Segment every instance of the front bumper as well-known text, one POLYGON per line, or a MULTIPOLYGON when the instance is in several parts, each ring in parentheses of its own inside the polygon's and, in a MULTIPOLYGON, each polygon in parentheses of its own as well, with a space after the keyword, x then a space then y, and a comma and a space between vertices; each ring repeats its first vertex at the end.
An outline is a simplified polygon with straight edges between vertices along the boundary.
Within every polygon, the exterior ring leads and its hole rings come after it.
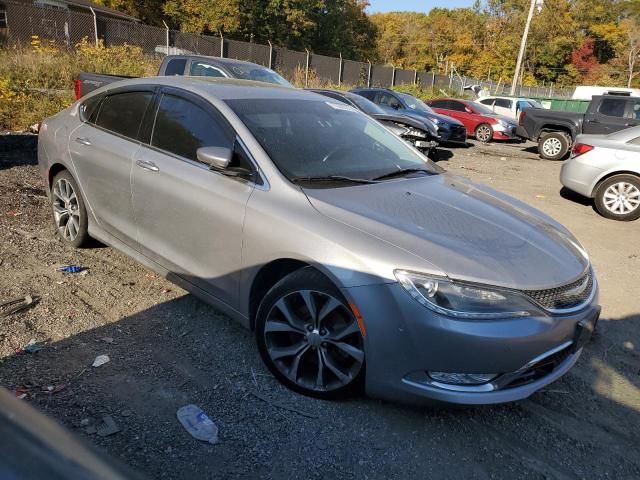
POLYGON ((517 126, 513 125, 506 127, 499 124, 493 124, 492 128, 494 132, 493 139, 496 140, 505 140, 503 141, 519 139, 520 137, 517 136, 516 133, 517 126))
POLYGON ((359 309, 366 327, 365 347, 367 363, 366 378, 366 390, 369 395, 390 400, 417 403, 427 400, 457 404, 492 404, 520 400, 559 378, 577 361, 582 350, 572 351, 572 344, 578 323, 599 314, 596 291, 589 305, 578 313, 560 316, 540 316, 514 319, 486 320, 460 320, 437 314, 425 308, 411 298, 398 283, 344 289, 345 294, 359 309), (497 388, 474 389, 446 388, 433 383, 427 375, 427 371, 469 373, 495 373, 500 375, 495 381, 497 388), (550 354, 556 362, 550 370, 528 376, 526 382, 519 379, 533 361, 548 359, 550 354))
POLYGON ((451 125, 447 128, 439 127, 438 130, 438 138, 441 143, 457 143, 466 144, 467 138, 466 130, 464 126, 451 125))

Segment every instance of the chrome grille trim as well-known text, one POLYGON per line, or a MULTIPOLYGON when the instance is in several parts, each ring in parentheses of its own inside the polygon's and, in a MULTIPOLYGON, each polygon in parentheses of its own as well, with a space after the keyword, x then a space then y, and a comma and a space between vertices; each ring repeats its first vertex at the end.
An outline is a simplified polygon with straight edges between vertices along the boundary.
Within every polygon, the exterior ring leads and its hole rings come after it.
POLYGON ((586 272, 577 279, 567 284, 561 286, 548 289, 536 290, 522 290, 521 292, 527 296, 538 305, 550 313, 564 314, 578 311, 582 309, 591 302, 597 289, 597 282, 590 267, 586 272))

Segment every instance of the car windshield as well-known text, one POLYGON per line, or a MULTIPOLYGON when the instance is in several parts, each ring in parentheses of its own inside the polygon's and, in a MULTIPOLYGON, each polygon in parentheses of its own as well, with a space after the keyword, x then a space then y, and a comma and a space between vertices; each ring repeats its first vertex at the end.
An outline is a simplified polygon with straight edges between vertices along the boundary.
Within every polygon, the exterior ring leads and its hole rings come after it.
POLYGON ((423 102, 416 98, 408 94, 401 93, 399 94, 408 107, 411 109, 428 113, 435 113, 432 109, 423 102))
POLYGON ((233 73, 236 78, 251 80, 269 83, 290 87, 294 88, 287 80, 274 71, 267 68, 253 65, 247 65, 240 64, 227 67, 233 73))
POLYGON ((381 114, 386 114, 387 112, 383 109, 373 102, 359 95, 355 94, 347 94, 346 97, 353 102, 364 112, 370 115, 381 114))
POLYGON ((488 115, 494 115, 494 113, 491 109, 484 105, 479 103, 473 103, 472 105, 473 110, 475 110, 477 114, 488 115))
MULTIPOLYGON (((397 170, 414 169, 426 170, 430 173, 437 173, 442 170, 376 121, 352 107, 332 101, 297 99, 232 99, 225 101, 252 133, 281 172, 288 178, 294 181, 312 177, 348 177, 354 179, 370 180, 397 170)), ((336 183, 331 186, 349 186, 348 182, 336 183)))

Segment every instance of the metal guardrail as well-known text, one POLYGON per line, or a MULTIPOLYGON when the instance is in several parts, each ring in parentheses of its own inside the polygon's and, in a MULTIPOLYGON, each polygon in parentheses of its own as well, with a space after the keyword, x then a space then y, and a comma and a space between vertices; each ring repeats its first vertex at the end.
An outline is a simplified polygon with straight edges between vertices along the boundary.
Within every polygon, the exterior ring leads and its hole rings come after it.
MULTIPOLYGON (((44 5, 38 6, 4 0, 7 27, 1 40, 10 45, 29 44, 36 35, 41 42, 53 42, 59 46, 71 49, 84 38, 110 46, 126 44, 138 46, 147 54, 195 54, 233 58, 254 62, 277 70, 290 79, 298 72, 307 82, 312 76, 317 83, 386 87, 414 84, 436 90, 452 90, 462 93, 467 86, 480 85, 492 94, 508 95, 510 85, 499 82, 485 81, 459 76, 455 74, 443 75, 421 70, 408 70, 386 65, 374 65, 370 63, 297 51, 270 44, 266 45, 211 36, 177 31, 109 17, 98 12, 85 13, 44 5)), ((520 96, 547 97, 569 97, 574 89, 554 89, 550 87, 521 86, 519 90, 520 96)))

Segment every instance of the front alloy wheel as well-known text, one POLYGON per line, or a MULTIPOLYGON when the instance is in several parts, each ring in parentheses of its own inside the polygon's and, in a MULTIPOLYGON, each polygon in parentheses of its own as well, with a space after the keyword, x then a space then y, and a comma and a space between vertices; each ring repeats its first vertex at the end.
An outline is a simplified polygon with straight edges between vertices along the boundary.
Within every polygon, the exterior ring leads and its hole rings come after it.
POLYGON ((475 128, 475 136, 477 140, 483 143, 491 142, 493 135, 493 130, 490 125, 486 124, 481 124, 475 128))
POLYGON ((290 388, 304 394, 321 398, 338 398, 352 392, 361 383, 365 357, 363 340, 357 320, 337 289, 318 271, 308 268, 304 268, 292 274, 274 287, 264 299, 258 315, 256 333, 261 355, 269 368, 280 381, 290 388))

